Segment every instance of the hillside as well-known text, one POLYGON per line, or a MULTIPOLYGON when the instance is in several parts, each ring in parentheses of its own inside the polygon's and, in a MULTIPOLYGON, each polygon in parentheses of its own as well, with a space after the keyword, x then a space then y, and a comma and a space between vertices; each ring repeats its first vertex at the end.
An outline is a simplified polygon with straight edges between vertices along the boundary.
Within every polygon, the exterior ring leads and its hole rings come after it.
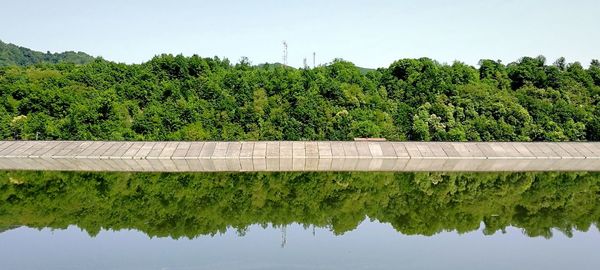
POLYGON ((18 46, 13 44, 7 43, 0 41, 0 66, 26 66, 41 63, 57 63, 64 62, 78 64, 84 64, 90 62, 95 58, 85 53, 69 51, 60 53, 53 53, 47 52, 45 53, 18 46))
POLYGON ((376 69, 368 68, 361 67, 357 66, 357 68, 361 73, 362 74, 366 74, 371 71, 376 71, 376 69))
POLYGON ((141 64, 129 65, 100 60, 81 65, 56 65, 51 63, 65 61, 84 63, 87 57, 73 59, 68 57, 77 53, 45 54, 3 43, 3 55, 11 54, 21 61, 3 62, 11 66, 0 69, 0 139, 91 140, 351 140, 357 137, 385 138, 389 140, 444 141, 567 141, 600 140, 600 62, 594 59, 587 69, 579 63, 567 63, 562 58, 550 65, 543 56, 522 58, 508 65, 492 60, 481 60, 479 68, 460 63, 443 64, 428 58, 397 60, 388 67, 369 71, 339 58, 326 65, 305 69, 288 68, 278 63, 253 66, 248 60, 232 63, 225 59, 163 54, 141 64), (46 61, 51 64, 33 67, 27 64, 46 61))
POLYGON ((285 65, 281 63, 277 62, 273 63, 264 63, 256 65, 257 68, 269 69, 273 69, 282 67, 293 68, 293 67, 285 65))

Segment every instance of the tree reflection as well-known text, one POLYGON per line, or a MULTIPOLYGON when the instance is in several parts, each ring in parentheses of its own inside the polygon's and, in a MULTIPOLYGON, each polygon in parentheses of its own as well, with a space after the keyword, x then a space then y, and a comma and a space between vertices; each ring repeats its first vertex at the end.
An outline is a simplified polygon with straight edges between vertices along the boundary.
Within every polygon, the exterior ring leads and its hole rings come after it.
POLYGON ((570 237, 574 231, 587 231, 600 220, 600 173, 577 173, 96 173, 74 172, 0 172, 0 229, 21 225, 37 228, 65 228, 70 225, 76 225, 94 236, 102 229, 134 229, 142 231, 150 236, 193 237, 223 233, 231 227, 241 234, 251 225, 273 226, 282 228, 291 223, 328 228, 337 235, 353 230, 366 218, 390 224, 400 233, 410 235, 431 235, 444 231, 468 232, 476 230, 483 224, 483 232, 488 235, 503 231, 509 226, 521 228, 525 235, 551 238, 553 228, 570 237))

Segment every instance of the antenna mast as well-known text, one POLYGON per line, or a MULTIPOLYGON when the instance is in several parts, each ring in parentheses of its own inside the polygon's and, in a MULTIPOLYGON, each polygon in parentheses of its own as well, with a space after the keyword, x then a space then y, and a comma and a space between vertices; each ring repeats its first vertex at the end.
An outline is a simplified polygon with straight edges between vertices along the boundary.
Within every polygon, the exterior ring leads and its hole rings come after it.
POLYGON ((281 248, 284 248, 287 242, 287 225, 284 225, 281 227, 282 235, 281 248))
POLYGON ((286 41, 284 39, 283 44, 283 48, 284 46, 283 53, 283 62, 284 66, 287 66, 288 64, 287 60, 288 58, 288 45, 286 41))

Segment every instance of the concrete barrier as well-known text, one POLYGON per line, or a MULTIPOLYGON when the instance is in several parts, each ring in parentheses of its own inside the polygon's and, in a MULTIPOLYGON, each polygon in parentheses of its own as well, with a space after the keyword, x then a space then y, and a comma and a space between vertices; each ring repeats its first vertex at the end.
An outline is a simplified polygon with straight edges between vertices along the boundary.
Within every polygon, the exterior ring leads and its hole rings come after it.
POLYGON ((217 171, 600 171, 600 143, 592 142, 402 142, 376 141, 282 141, 204 142, 123 142, 101 141, 0 141, 0 170, 53 170, 76 171, 154 171, 158 172, 217 171))

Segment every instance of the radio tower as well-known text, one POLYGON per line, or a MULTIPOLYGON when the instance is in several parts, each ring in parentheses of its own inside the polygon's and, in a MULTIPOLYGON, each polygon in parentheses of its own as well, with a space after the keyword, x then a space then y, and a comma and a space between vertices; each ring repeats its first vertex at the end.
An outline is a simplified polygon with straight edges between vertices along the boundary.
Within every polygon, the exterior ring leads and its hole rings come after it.
POLYGON ((317 67, 316 66, 316 52, 313 52, 313 68, 317 67))
POLYGON ((284 66, 287 66, 288 62, 287 63, 288 55, 288 46, 286 41, 284 39, 283 44, 283 48, 284 46, 283 53, 283 62, 284 66))
POLYGON ((287 225, 283 225, 281 228, 282 233, 281 248, 284 248, 287 242, 287 225))

